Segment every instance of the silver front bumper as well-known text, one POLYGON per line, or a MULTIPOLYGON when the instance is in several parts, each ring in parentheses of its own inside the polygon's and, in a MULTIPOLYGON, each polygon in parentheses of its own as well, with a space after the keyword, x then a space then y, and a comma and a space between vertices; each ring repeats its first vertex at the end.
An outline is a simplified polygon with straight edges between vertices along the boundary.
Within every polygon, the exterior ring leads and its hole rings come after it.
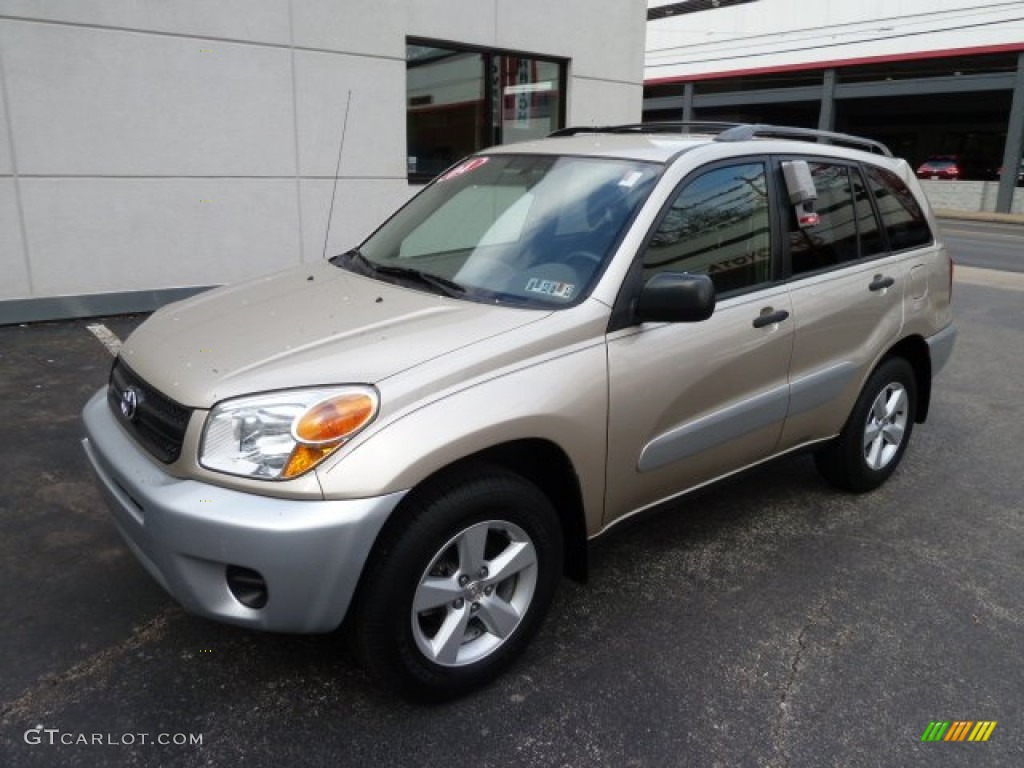
POLYGON ((87 437, 81 441, 111 508, 116 525, 129 546, 151 575, 190 612, 219 620, 271 631, 312 633, 330 631, 340 624, 350 603, 365 561, 380 529, 404 494, 400 492, 376 498, 349 500, 290 500, 246 493, 170 476, 122 430, 110 411, 104 390, 93 396, 82 411, 87 437), (229 564, 257 571, 264 578, 269 596, 264 608, 251 609, 233 597, 225 575, 229 564))

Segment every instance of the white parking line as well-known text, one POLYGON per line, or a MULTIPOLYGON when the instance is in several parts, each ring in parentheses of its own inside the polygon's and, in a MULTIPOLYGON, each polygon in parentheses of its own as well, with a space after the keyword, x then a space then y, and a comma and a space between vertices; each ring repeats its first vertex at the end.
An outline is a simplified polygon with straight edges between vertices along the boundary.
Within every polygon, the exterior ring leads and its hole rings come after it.
POLYGON ((89 324, 87 328, 106 348, 112 356, 117 356, 122 344, 121 340, 103 324, 89 324))

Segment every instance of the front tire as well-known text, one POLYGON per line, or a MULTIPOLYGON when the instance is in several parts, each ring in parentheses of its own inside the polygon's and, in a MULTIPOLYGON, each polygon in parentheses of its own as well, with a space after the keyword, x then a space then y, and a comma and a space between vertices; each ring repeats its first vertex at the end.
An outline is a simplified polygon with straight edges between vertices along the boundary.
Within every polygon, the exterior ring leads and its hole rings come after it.
POLYGON ((496 467, 477 465, 471 469, 430 483, 410 495, 382 533, 367 568, 354 609, 353 623, 355 650, 371 670, 394 689, 416 700, 439 701, 461 695, 492 680, 512 663, 540 627, 562 574, 562 529, 552 504, 536 486, 519 476, 496 467))
POLYGON ((908 444, 916 417, 917 399, 916 379, 911 365, 904 358, 889 358, 881 363, 868 379, 839 438, 814 455, 818 470, 828 482, 842 489, 860 493, 875 489, 889 477, 900 462, 908 444))

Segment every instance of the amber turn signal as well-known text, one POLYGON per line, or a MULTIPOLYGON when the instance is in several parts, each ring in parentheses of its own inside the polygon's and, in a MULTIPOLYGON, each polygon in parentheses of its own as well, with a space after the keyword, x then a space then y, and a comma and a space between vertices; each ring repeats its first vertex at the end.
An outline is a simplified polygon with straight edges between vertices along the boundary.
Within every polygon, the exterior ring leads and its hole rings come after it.
POLYGON ((357 392, 339 395, 323 400, 307 409, 292 425, 292 435, 296 443, 279 477, 286 478, 295 477, 315 467, 344 443, 346 439, 367 424, 375 416, 377 404, 375 398, 366 393, 357 392))
POLYGON ((369 394, 361 393, 348 393, 330 398, 314 405, 302 414, 293 424, 293 435, 298 442, 311 446, 321 446, 339 441, 357 431, 372 419, 377 405, 369 394))
POLYGON ((322 461, 342 444, 338 443, 321 446, 311 446, 300 444, 294 448, 280 476, 284 478, 296 477, 312 468, 322 461))

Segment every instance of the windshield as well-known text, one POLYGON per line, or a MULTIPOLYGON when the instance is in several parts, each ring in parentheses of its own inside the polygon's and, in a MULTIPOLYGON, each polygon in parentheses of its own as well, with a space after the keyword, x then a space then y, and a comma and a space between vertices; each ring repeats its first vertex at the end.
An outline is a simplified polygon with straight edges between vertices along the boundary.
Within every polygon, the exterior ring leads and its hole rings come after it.
POLYGON ((589 291, 636 210, 648 194, 662 167, 656 164, 615 159, 523 155, 496 155, 470 158, 436 180, 376 232, 343 264, 383 279, 426 290, 441 290, 467 299, 536 307, 559 307, 574 303, 589 291))

